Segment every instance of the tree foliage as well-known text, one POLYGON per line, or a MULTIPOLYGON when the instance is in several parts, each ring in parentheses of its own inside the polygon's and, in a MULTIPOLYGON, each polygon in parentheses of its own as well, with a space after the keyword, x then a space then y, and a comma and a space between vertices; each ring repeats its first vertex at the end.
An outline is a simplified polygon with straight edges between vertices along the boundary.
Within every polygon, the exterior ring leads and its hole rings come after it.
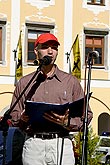
MULTIPOLYGON (((93 134, 93 130, 91 126, 88 128, 87 143, 87 165, 98 165, 100 164, 99 161, 102 156, 102 154, 97 152, 96 151, 97 147, 98 149, 99 136, 97 136, 94 132, 93 134)), ((78 134, 74 136, 74 142, 73 140, 74 146, 74 148, 76 160, 76 165, 80 165, 81 164, 82 154, 83 137, 83 134, 84 133, 80 132, 78 134)))

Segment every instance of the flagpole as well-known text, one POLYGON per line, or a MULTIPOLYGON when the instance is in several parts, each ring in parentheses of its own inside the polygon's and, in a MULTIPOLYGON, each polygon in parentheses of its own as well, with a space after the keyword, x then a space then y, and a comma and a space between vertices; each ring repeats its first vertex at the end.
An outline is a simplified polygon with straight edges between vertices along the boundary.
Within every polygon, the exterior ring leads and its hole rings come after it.
POLYGON ((69 54, 68 52, 64 54, 67 55, 67 64, 68 62, 69 60, 69 73, 71 73, 71 68, 70 57, 70 53, 69 54))
POLYGON ((13 53, 14 51, 14 55, 15 67, 15 79, 14 84, 15 86, 17 81, 16 78, 16 72, 17 60, 16 53, 17 55, 17 49, 15 50, 14 48, 13 53))

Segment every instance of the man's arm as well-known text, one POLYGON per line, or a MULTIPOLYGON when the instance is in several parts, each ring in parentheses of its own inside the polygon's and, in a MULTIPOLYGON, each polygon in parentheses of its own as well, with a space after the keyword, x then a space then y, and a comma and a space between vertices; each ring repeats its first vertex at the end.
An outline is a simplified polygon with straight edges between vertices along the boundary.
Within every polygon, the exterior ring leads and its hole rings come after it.
POLYGON ((10 114, 11 116, 11 121, 13 126, 18 126, 21 116, 22 113, 24 109, 24 105, 23 101, 24 103, 24 98, 22 97, 17 101, 18 98, 21 93, 22 89, 21 88, 21 84, 19 81, 18 84, 17 84, 15 89, 14 92, 11 103, 10 108, 11 109, 12 109, 10 114), (13 108, 13 104, 14 105, 16 101, 18 102, 16 104, 13 108))
MULTIPOLYGON (((83 129, 84 120, 84 116, 80 117, 82 118, 78 117, 72 118, 70 120, 70 125, 71 131, 78 131, 83 129)), ((88 120, 87 125, 89 125, 93 117, 93 114, 91 110, 89 108, 88 113, 88 117, 87 122, 88 120)))

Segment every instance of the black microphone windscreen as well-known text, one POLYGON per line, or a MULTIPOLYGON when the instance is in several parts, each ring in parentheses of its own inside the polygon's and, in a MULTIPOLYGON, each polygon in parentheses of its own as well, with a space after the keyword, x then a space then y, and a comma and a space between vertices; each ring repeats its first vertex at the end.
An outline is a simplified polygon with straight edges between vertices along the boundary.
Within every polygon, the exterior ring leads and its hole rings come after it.
POLYGON ((41 59, 39 59, 41 65, 49 65, 51 63, 52 59, 50 56, 47 55, 45 56, 41 59))
POLYGON ((100 57, 99 56, 99 52, 97 51, 92 51, 89 53, 89 57, 96 58, 100 57))

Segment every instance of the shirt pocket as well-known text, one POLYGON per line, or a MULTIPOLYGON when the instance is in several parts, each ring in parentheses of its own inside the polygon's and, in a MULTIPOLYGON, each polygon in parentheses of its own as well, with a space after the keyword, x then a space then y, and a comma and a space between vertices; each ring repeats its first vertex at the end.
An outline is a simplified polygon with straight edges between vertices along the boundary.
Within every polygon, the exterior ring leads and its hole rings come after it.
POLYGON ((59 99, 60 99, 62 103, 72 102, 72 95, 69 91, 65 90, 61 90, 63 91, 60 91, 58 97, 59 95, 59 99))

